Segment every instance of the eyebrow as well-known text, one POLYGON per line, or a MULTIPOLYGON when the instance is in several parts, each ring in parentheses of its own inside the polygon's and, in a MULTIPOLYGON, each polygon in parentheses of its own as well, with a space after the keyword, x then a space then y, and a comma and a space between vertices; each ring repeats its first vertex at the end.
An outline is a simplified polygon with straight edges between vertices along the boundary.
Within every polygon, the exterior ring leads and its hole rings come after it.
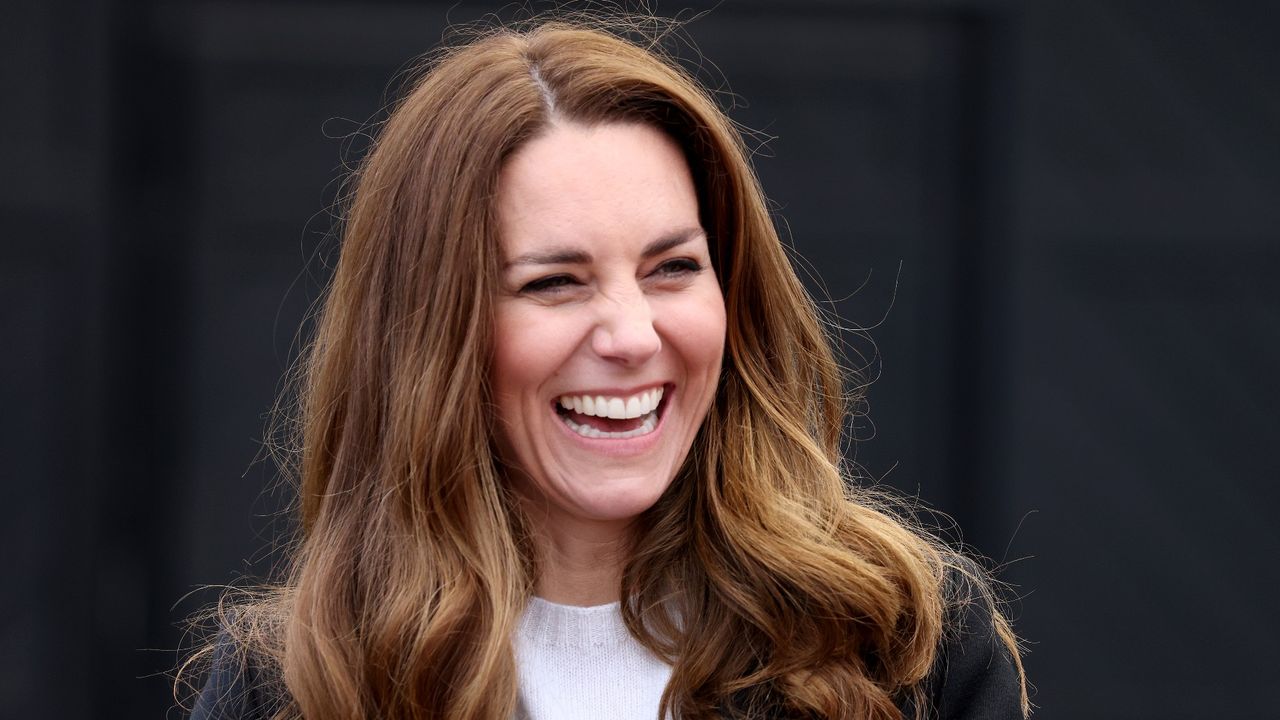
MULTIPOLYGON (((591 254, 581 249, 569 247, 554 247, 546 250, 523 254, 503 264, 503 270, 520 265, 586 264, 591 261, 591 254)), ((705 231, 700 227, 690 227, 671 232, 649 243, 642 251, 642 258, 647 259, 660 255, 674 248, 697 239, 706 237, 705 231)))

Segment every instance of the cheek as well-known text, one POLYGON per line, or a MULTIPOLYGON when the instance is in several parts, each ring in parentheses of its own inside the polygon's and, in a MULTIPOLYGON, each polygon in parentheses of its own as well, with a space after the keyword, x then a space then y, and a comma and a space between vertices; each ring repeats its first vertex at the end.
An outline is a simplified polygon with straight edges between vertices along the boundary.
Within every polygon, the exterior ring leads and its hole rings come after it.
POLYGON ((695 377, 707 376, 713 382, 718 375, 723 355, 726 329, 726 313, 718 288, 702 294, 692 301, 674 303, 663 314, 668 330, 666 334, 681 356, 689 373, 695 377))
POLYGON ((516 308, 499 305, 495 315, 493 357, 489 373, 495 446, 504 463, 513 468, 523 467, 527 462, 528 412, 529 392, 535 392, 539 384, 539 340, 529 329, 532 323, 516 308))
POLYGON ((512 386, 518 383, 517 379, 522 368, 527 367, 523 361, 527 353, 528 342, 520 331, 521 326, 512 316, 511 312, 498 311, 496 319, 494 342, 494 356, 491 368, 491 381, 495 396, 495 401, 500 403, 510 394, 512 386))
POLYGON ((516 310, 499 308, 495 318, 494 355, 490 373, 490 380, 493 396, 494 410, 499 416, 497 426, 504 434, 512 424, 518 422, 521 398, 538 385, 539 361, 544 358, 539 352, 539 338, 530 330, 532 323, 516 310))
POLYGON ((495 401, 501 411, 516 411, 522 398, 526 401, 540 392, 545 383, 557 374, 574 351, 574 334, 578 332, 571 315, 546 308, 515 305, 504 306, 500 304, 495 315, 494 355, 490 376, 495 401))
POLYGON ((689 316, 685 321, 695 336, 703 354, 719 357, 722 354, 726 332, 726 311, 723 299, 717 285, 701 294, 698 305, 690 308, 689 316))

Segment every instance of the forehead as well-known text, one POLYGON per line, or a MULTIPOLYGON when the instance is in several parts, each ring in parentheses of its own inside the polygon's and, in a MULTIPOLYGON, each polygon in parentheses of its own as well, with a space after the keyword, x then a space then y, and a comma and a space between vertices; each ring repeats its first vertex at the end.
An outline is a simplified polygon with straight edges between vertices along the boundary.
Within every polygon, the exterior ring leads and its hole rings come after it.
POLYGON ((588 126, 574 123, 556 123, 547 132, 528 142, 506 161, 499 178, 497 206, 502 251, 505 259, 549 243, 593 245, 601 241, 635 237, 646 242, 672 231, 698 225, 697 197, 685 157, 674 141, 660 130, 646 124, 608 123, 588 126))

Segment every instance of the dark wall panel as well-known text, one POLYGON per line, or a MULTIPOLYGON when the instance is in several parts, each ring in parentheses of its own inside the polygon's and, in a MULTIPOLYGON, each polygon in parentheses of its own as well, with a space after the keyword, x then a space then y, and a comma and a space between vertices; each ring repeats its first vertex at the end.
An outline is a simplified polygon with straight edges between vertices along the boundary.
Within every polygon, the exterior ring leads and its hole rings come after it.
POLYGON ((1013 350, 1007 464, 1012 503, 1037 510, 1015 545, 1020 553, 1036 555, 1009 573, 1029 592, 1021 629, 1038 643, 1030 658, 1047 716, 1132 717, 1192 718, 1267 715, 1270 702, 1266 668, 1277 667, 1276 622, 1266 609, 1280 585, 1272 558, 1280 546, 1274 513, 1280 464, 1265 447, 1280 431, 1274 412, 1280 391, 1271 369, 1279 357, 1277 274, 1280 270, 1280 167, 1271 130, 1280 118, 1273 100, 1280 64, 1264 33, 1275 32, 1274 12, 1258 4, 1171 3, 1154 12, 1144 3, 1037 4, 1027 15, 1019 66, 1022 103, 1016 138, 1013 350))

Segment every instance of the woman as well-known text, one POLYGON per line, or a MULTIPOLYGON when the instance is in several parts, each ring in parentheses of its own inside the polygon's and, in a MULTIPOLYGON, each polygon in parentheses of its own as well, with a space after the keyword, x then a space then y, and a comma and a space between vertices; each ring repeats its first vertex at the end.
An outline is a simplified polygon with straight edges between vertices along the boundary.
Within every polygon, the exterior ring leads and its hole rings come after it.
POLYGON ((439 57, 393 112, 357 178, 338 264, 305 369, 301 418, 301 534, 288 583, 228 612, 195 717, 415 718, 1022 717, 1027 708, 1017 648, 979 573, 864 490, 850 490, 840 470, 839 442, 847 398, 816 312, 786 260, 737 133, 703 88, 650 51, 589 27, 556 23, 491 34, 439 57))

